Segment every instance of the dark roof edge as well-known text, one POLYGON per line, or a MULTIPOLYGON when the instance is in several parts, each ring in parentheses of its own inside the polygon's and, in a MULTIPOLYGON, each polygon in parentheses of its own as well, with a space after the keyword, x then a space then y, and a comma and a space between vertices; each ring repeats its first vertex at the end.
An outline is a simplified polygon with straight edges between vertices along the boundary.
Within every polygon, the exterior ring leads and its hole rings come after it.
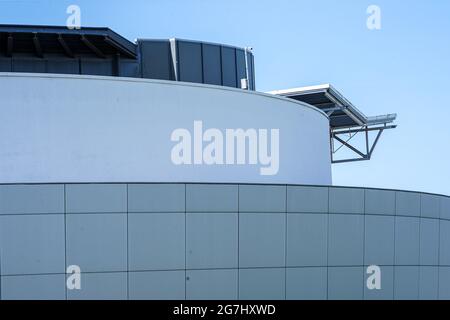
POLYGON ((110 40, 118 47, 126 53, 134 57, 136 56, 136 44, 107 27, 82 27, 79 29, 70 29, 64 26, 36 25, 28 25, 6 24, 0 24, 0 33, 45 33, 50 34, 73 35, 81 35, 102 36, 110 40))

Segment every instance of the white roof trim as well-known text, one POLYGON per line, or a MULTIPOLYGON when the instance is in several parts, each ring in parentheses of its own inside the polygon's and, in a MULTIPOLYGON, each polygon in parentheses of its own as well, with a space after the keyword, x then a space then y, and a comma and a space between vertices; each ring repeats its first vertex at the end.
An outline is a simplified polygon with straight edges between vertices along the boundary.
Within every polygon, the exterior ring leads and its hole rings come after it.
POLYGON ((330 84, 320 84, 322 85, 317 85, 311 86, 292 88, 288 89, 276 90, 267 92, 265 92, 269 94, 282 95, 286 95, 304 93, 308 93, 316 91, 324 91, 328 90, 331 86, 330 84))

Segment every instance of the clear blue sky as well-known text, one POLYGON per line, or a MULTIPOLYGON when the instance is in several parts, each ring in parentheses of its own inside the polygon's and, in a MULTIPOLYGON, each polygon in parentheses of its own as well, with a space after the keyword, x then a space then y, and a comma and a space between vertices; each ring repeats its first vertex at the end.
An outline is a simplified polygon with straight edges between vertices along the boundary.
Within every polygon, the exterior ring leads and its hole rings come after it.
POLYGON ((257 90, 264 91, 324 83, 331 83, 367 115, 398 113, 398 128, 387 132, 379 144, 371 161, 337 165, 333 167, 334 184, 406 189, 450 194, 450 0, 425 1, 349 0, 272 1, 218 0, 82 0, 0 0, 0 23, 65 25, 68 4, 78 4, 82 9, 82 26, 108 26, 131 40, 138 38, 163 38, 178 37, 224 43, 240 46, 253 46, 255 55, 257 90), (366 9, 373 3, 382 9, 382 30, 371 31, 366 28, 366 9))

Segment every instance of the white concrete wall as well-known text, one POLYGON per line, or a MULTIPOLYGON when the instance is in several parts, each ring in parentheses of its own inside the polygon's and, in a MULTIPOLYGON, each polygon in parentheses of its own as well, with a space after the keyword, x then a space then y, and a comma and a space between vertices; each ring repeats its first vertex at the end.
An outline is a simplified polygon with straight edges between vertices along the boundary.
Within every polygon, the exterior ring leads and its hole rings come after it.
POLYGON ((220 87, 163 81, 105 77, 4 73, 0 73, 0 183, 89 182, 239 182, 258 183, 331 184, 331 172, 328 125, 328 119, 323 113, 308 105, 264 94, 220 87), (171 150, 176 143, 170 139, 173 129, 185 128, 193 132, 193 123, 196 119, 203 121, 204 130, 209 128, 228 129, 279 129, 280 135, 279 171, 276 175, 260 176, 260 165, 174 165, 171 160, 171 150))

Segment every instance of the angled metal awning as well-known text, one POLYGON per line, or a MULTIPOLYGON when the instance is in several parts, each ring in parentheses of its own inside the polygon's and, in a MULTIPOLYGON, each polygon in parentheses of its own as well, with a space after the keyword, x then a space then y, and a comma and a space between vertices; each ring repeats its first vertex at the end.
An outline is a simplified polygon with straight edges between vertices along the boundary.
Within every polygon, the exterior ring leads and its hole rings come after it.
POLYGON ((310 104, 320 109, 328 114, 330 119, 330 126, 333 128, 344 128, 368 125, 385 124, 393 122, 396 118, 396 114, 391 114, 372 117, 367 117, 342 95, 329 84, 305 87, 267 92, 269 93, 282 96, 287 97, 310 104))
POLYGON ((0 55, 11 56, 16 53, 25 54, 33 54, 41 58, 46 54, 53 54, 57 53, 64 54, 72 58, 80 55, 89 54, 93 54, 100 58, 119 54, 125 57, 133 59, 137 59, 137 52, 136 45, 108 28, 93 28, 69 29, 65 27, 53 26, 13 25, 0 25, 0 55))
POLYGON ((341 94, 329 84, 320 85, 273 91, 267 92, 269 93, 289 98, 307 103, 323 111, 328 115, 330 122, 330 140, 332 155, 332 162, 336 163, 365 160, 370 160, 375 147, 378 142, 383 130, 395 128, 397 126, 392 124, 396 118, 396 114, 390 114, 371 117, 366 116, 341 94), (343 146, 355 153, 356 157, 352 158, 336 159, 335 155, 343 146), (363 149, 349 143, 359 133, 365 133, 365 146, 363 149), (369 140, 369 132, 377 131, 375 139, 371 142, 369 140), (340 147, 335 147, 336 141, 340 147))

